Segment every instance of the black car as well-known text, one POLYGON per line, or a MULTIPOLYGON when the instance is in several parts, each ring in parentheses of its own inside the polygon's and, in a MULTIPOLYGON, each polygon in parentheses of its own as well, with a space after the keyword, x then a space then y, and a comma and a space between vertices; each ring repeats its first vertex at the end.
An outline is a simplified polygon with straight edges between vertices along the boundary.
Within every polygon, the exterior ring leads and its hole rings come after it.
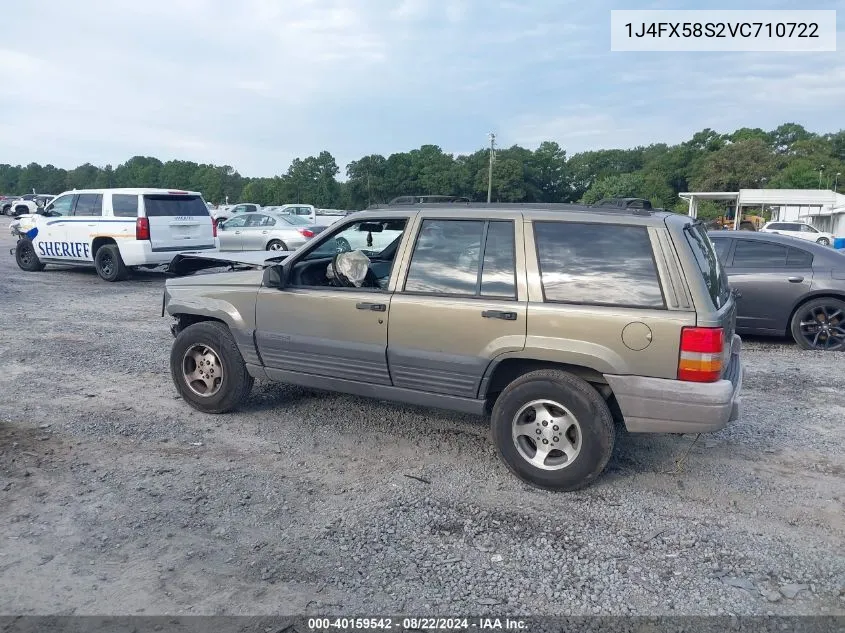
POLYGON ((737 333, 783 336, 792 336, 802 349, 845 351, 845 253, 811 242, 777 234, 737 231, 714 231, 709 234, 737 298, 737 333))

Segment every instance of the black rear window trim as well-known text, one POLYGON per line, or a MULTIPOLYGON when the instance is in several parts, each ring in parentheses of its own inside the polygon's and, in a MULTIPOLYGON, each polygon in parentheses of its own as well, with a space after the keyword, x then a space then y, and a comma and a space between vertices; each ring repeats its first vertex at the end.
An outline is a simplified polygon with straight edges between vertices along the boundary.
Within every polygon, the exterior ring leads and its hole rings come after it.
POLYGON ((535 256, 539 275, 541 292, 543 299, 543 303, 568 305, 606 307, 645 310, 657 310, 668 311, 664 288, 651 239, 648 233, 648 227, 640 224, 612 224, 597 222, 586 222, 567 220, 531 220, 535 256), (661 294, 662 306, 652 306, 636 304, 628 304, 597 302, 582 302, 567 300, 547 299, 545 285, 542 278, 543 274, 540 259, 540 251, 537 239, 536 224, 571 224, 605 226, 633 228, 639 228, 645 231, 650 247, 650 256, 653 265, 658 287, 661 294))

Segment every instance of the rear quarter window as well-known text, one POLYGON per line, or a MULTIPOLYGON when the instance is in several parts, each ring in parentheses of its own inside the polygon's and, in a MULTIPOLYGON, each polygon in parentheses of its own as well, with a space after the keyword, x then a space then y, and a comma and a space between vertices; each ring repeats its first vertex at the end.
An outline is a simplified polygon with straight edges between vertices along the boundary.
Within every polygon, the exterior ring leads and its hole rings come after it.
POLYGON ((137 217, 138 209, 138 195, 130 194, 112 194, 112 205, 113 215, 117 217, 137 217))
POLYGON ((185 216, 208 217, 210 216, 209 210, 201 197, 197 196, 157 194, 143 195, 145 206, 146 216, 150 218, 155 217, 185 216))
POLYGON ((568 222, 533 222, 535 241, 545 301, 580 304, 653 308, 666 308, 646 227, 568 222))
MULTIPOLYGON (((726 273, 718 257, 713 243, 709 238, 702 224, 697 223, 687 225, 684 230, 686 238, 696 262, 706 284, 709 295, 715 308, 719 309, 727 303, 730 297, 730 290, 726 273)), ((728 240, 718 240, 726 242, 728 240)))

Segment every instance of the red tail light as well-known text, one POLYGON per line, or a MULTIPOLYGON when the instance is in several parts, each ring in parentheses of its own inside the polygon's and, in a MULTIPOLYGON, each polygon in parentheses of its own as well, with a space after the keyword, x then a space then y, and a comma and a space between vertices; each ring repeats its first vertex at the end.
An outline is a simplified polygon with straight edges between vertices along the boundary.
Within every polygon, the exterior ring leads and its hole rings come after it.
POLYGON ((715 382, 721 377, 722 369, 722 356, 724 348, 724 333, 722 328, 683 327, 681 335, 680 354, 678 369, 678 379, 683 381, 700 382, 715 382))
POLYGON ((314 232, 308 229, 298 229, 298 232, 302 235, 307 238, 311 238, 315 236, 314 232))
POLYGON ((136 221, 136 240, 150 240, 150 231, 149 222, 148 218, 144 217, 139 217, 136 221))
POLYGON ((211 218, 212 227, 213 233, 213 238, 217 238, 218 234, 217 223, 215 219, 211 218))

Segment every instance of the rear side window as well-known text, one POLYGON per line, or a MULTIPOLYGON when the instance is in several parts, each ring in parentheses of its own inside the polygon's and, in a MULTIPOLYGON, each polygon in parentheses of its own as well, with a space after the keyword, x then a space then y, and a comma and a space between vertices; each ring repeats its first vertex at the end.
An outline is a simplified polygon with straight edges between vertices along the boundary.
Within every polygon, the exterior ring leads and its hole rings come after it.
POLYGON ((425 219, 422 224, 415 246, 404 288, 406 292, 474 297, 481 296, 511 299, 516 297, 515 268, 514 225, 512 221, 461 220, 445 220, 425 219))
POLYGON ((812 267, 813 261, 813 257, 812 253, 796 248, 789 248, 787 256, 787 267, 812 267))
POLYGON ((138 209, 138 195, 122 194, 112 194, 112 205, 113 215, 117 217, 137 217, 138 209))
POLYGON ((180 217, 189 216, 193 217, 210 216, 208 208, 199 196, 173 195, 167 195, 154 194, 150 195, 144 195, 145 208, 147 217, 165 217, 178 216, 180 217))
POLYGON ((743 240, 739 240, 735 249, 733 263, 733 267, 754 267, 769 268, 774 267, 781 268, 786 266, 788 251, 787 247, 781 245, 761 241, 743 240))
POLYGON ((102 194, 79 194, 77 197, 77 201, 75 206, 73 215, 78 216, 102 216, 102 194))
POLYGON ((647 231, 644 227, 566 222, 534 222, 534 232, 545 301, 581 304, 654 308, 666 308, 647 231))
MULTIPOLYGON (((730 297, 730 289, 727 276, 717 254, 717 253, 702 224, 696 223, 685 226, 684 232, 699 269, 704 279, 714 307, 719 309, 726 304, 730 297)), ((716 242, 724 242, 727 250, 728 242, 727 238, 716 242)), ((736 253, 733 260, 736 266, 736 253)))

